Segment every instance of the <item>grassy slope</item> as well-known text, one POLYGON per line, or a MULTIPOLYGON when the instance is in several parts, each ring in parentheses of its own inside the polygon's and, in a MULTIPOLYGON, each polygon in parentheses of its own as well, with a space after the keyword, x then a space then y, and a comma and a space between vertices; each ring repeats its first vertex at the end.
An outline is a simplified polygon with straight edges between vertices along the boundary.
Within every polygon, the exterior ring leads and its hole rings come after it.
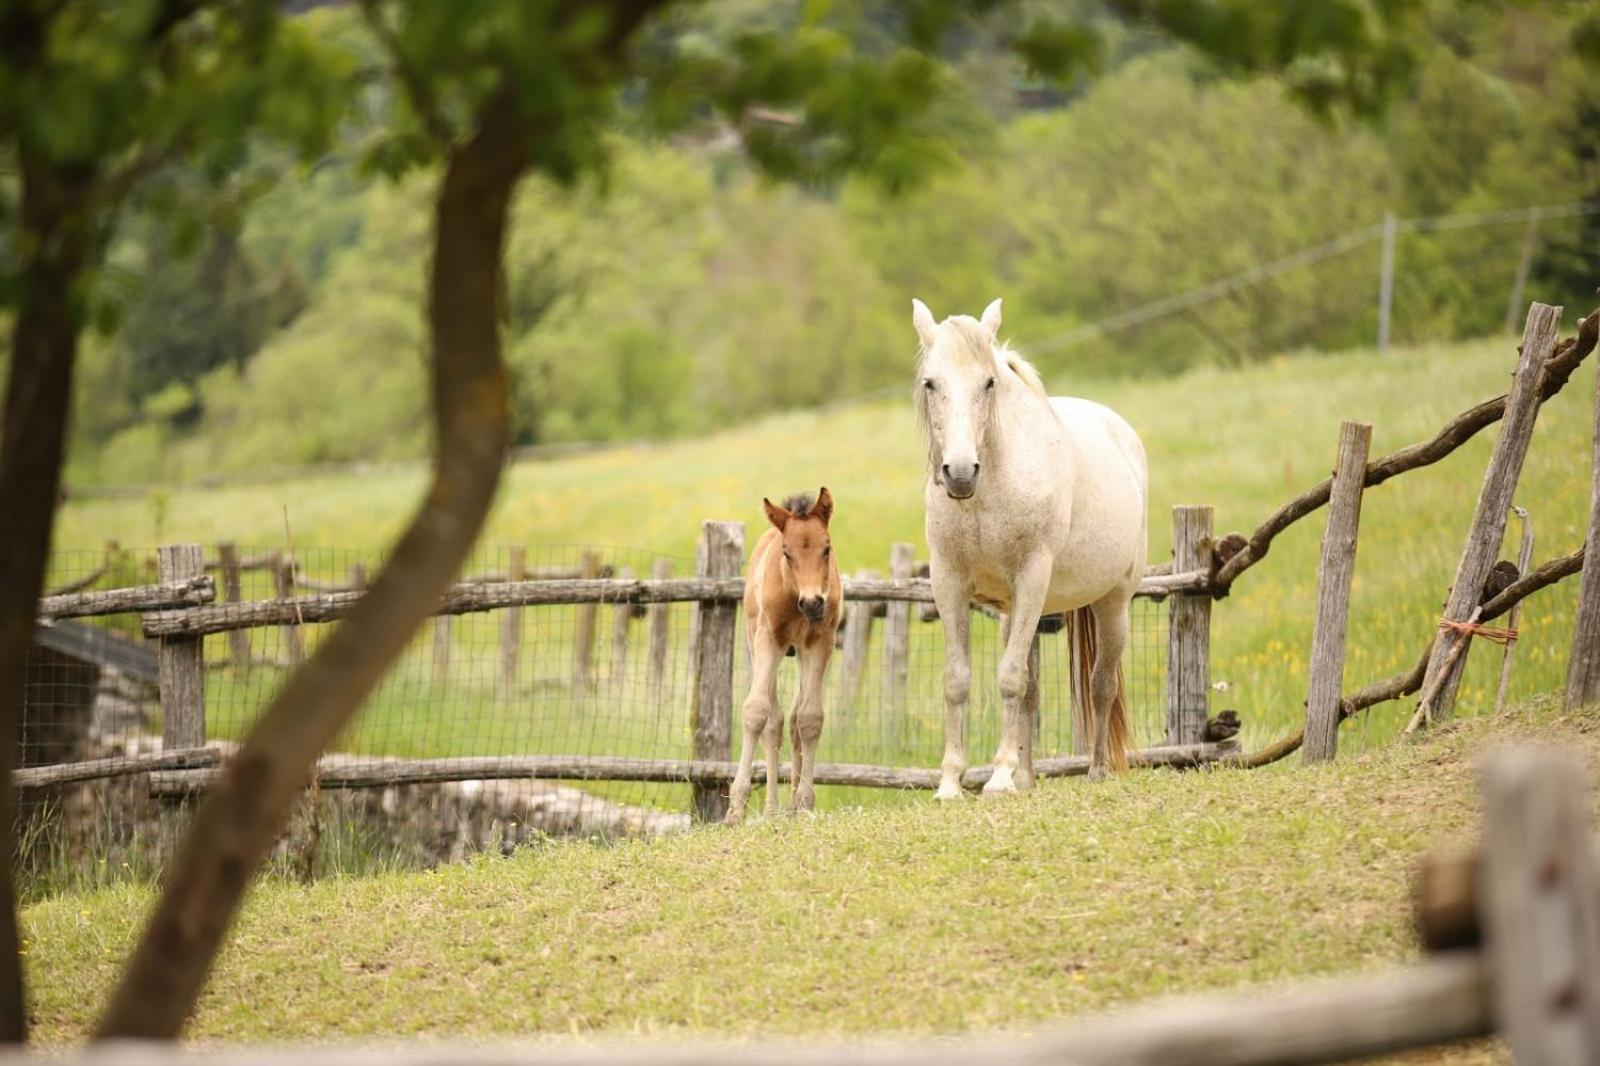
MULTIPOLYGON (((736 516, 757 529, 760 497, 827 483, 838 500, 835 534, 844 567, 884 566, 892 540, 922 542, 921 447, 905 403, 830 412, 786 415, 703 440, 518 466, 511 471, 486 536, 488 544, 606 544, 648 548, 690 558, 701 518, 736 516)), ((1080 390, 1123 411, 1145 438, 1152 468, 1152 559, 1169 551, 1168 509, 1175 503, 1212 502, 1218 530, 1248 529, 1331 467, 1340 419, 1373 421, 1375 455, 1421 439, 1466 406, 1505 389, 1515 354, 1507 341, 1403 351, 1286 358, 1246 369, 1199 371, 1168 381, 1086 387, 1080 390)), ((1473 507, 1492 436, 1486 433, 1444 464, 1390 483, 1366 498, 1352 612, 1348 678, 1356 684, 1412 663, 1436 618, 1473 507)), ((85 547, 115 536, 126 545, 185 539, 279 545, 287 505, 298 544, 374 549, 395 532, 422 487, 422 473, 388 472, 220 490, 184 491, 143 500, 75 501, 63 510, 58 544, 85 547)), ((1219 704, 1244 711, 1247 742, 1258 743, 1293 726, 1303 697, 1321 516, 1294 527, 1214 614, 1213 677, 1231 685, 1219 704)), ((1581 540, 1587 494, 1594 369, 1588 366, 1542 416, 1517 499, 1534 510, 1541 558, 1569 550, 1581 540)), ((1536 600, 1525 617, 1513 692, 1523 696, 1557 687, 1566 655, 1574 590, 1569 585, 1536 600)), ((1462 700, 1468 714, 1492 699, 1496 663, 1482 650, 1473 656, 1462 700)), ((1346 729, 1386 737, 1404 710, 1392 707, 1346 729)), ((1056 392, 1076 391, 1071 381, 1053 380, 1056 392)))
MULTIPOLYGON (((869 809, 609 847, 559 843, 440 870, 314 884, 267 880, 255 892, 210 985, 191 1035, 236 1040, 411 1034, 505 1035, 685 1031, 739 1036, 1016 1029, 1162 994, 1384 968, 1414 955, 1407 922, 1410 874, 1421 851, 1475 831, 1474 760, 1486 747, 1532 733, 1600 762, 1600 715, 1561 718, 1537 708, 1461 724, 1445 734, 1297 773, 1143 773, 1100 787, 1059 780, 1010 802, 869 809)), ((22 915, 40 1036, 49 1043, 83 1036, 152 897, 146 888, 124 887, 36 904, 22 915)))

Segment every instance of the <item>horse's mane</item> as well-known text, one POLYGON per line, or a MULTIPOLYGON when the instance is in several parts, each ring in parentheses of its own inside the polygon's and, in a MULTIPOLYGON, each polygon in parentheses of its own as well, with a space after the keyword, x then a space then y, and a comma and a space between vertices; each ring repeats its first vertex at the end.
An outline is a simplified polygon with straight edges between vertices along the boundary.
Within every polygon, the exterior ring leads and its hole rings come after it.
POLYGON ((788 511, 793 518, 803 519, 809 517, 814 503, 813 497, 806 492, 788 497, 783 504, 784 510, 788 511))

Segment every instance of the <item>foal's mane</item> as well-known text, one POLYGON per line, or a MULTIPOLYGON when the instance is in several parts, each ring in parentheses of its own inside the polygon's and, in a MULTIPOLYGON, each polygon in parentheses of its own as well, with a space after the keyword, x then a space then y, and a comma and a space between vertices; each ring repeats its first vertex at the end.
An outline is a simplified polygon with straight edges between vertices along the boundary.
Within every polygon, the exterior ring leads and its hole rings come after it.
POLYGON ((783 504, 783 508, 790 513, 792 518, 803 519, 810 517, 814 501, 813 497, 808 493, 803 493, 787 497, 783 504))

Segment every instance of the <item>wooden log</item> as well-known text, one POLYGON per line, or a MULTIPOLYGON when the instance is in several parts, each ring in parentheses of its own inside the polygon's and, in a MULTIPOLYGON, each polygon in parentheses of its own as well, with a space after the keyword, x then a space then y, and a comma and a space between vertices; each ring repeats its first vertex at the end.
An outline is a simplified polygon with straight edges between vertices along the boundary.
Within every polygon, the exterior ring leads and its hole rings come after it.
POLYGON ((1600 878, 1591 841, 1589 788, 1585 765, 1575 756, 1552 748, 1522 747, 1495 753, 1486 763, 1483 778, 1485 813, 1480 881, 1486 957, 1492 977, 1494 1011, 1517 1062, 1572 1066, 1600 1061, 1600 878))
MULTIPOLYGON (((693 652, 694 702, 691 721, 694 759, 725 761, 732 756, 733 695, 732 686, 734 648, 736 641, 737 608, 729 603, 701 603, 697 609, 700 620, 693 652)), ((708 578, 730 578, 742 572, 744 561, 744 527, 742 523, 706 521, 702 528, 699 577, 708 578)), ((713 824, 721 822, 727 811, 728 800, 726 784, 696 783, 693 789, 691 815, 699 822, 713 824)))
MULTIPOLYGON (((224 542, 218 545, 218 562, 222 576, 224 599, 226 603, 239 603, 243 600, 240 562, 235 543, 224 542)), ((250 635, 246 630, 233 630, 228 633, 230 656, 235 672, 248 673, 252 658, 250 635)))
MULTIPOLYGON (((666 603, 655 603, 649 607, 649 651, 648 684, 653 698, 659 698, 664 690, 670 634, 670 606, 666 603)), ((661 583, 670 579, 673 568, 672 560, 667 558, 657 558, 652 565, 651 577, 654 582, 661 583)))
MULTIPOLYGON (((1198 596, 1176 596, 1169 605, 1169 640, 1167 686, 1167 739, 1169 744, 1197 743, 1202 740, 1209 707, 1209 633, 1211 600, 1198 596)), ((1174 575, 1208 568, 1213 512, 1209 506, 1179 506, 1173 508, 1174 575)))
MULTIPOLYGON (((596 600, 588 600, 579 604, 575 617, 574 654, 571 687, 580 694, 588 692, 592 688, 593 674, 593 653, 597 616, 596 600)), ((598 556, 590 551, 585 551, 581 558, 580 568, 587 578, 598 574, 600 567, 598 556)))
POLYGON ((12 785, 18 788, 39 788, 167 770, 195 769, 216 766, 223 760, 223 752, 216 748, 198 747, 129 756, 117 756, 55 765, 23 768, 12 771, 12 785))
MULTIPOLYGON (((630 624, 633 617, 633 605, 626 603, 620 603, 613 608, 613 622, 611 638, 611 647, 609 683, 614 688, 622 688, 626 683, 630 624)), ((624 580, 633 580, 634 574, 631 568, 623 567, 619 572, 619 577, 624 580)))
POLYGON ((1318 575, 1318 598, 1312 638, 1306 716, 1306 732, 1302 758, 1305 763, 1331 761, 1336 757, 1350 595, 1354 572, 1365 469, 1372 431, 1370 424, 1345 421, 1341 426, 1328 519, 1322 543, 1318 575))
POLYGON ((1278 991, 1257 989, 1161 1002, 1058 1026, 1039 1027, 1025 1038, 989 1033, 976 1036, 854 1042, 768 1039, 757 1044, 682 1040, 486 1044, 481 1042, 249 1048, 226 1045, 197 1049, 174 1044, 104 1044, 43 1054, 16 1053, 7 1060, 15 1066, 303 1066, 309 1060, 324 1066, 632 1066, 968 1066, 980 1060, 988 1066, 1174 1066, 1279 1066, 1353 1060, 1483 1036, 1492 1031, 1488 975, 1476 954, 1436 958, 1396 971, 1278 991))
MULTIPOLYGON (((1564 706, 1569 710, 1600 701, 1600 565, 1587 568, 1581 580, 1570 655, 1564 690, 1564 706)), ((1585 541, 1585 552, 1590 559, 1600 558, 1600 383, 1597 383, 1591 473, 1592 484, 1588 526, 1585 541)))
POLYGON ((282 643, 289 665, 297 665, 304 660, 304 644, 300 626, 304 617, 298 609, 295 593, 297 564, 293 556, 285 554, 273 569, 273 576, 278 599, 290 606, 292 613, 280 628, 282 643))
MULTIPOLYGON (((694 578, 654 580, 582 579, 489 584, 462 582, 452 587, 435 609, 435 615, 478 613, 518 606, 545 606, 562 604, 708 602, 736 605, 743 600, 744 578, 694 578)), ((288 625, 300 620, 307 624, 335 621, 347 614, 362 594, 349 590, 294 598, 196 607, 188 610, 163 610, 153 606, 143 620, 145 636, 202 635, 235 629, 288 625)), ((933 602, 929 580, 914 578, 898 581, 859 577, 844 581, 844 596, 847 601, 933 602)), ((1156 579, 1149 598, 1162 599, 1174 591, 1204 592, 1205 572, 1195 572, 1156 579)))
POLYGON ((108 590, 68 593, 40 598, 37 617, 43 622, 70 618, 156 611, 209 604, 216 598, 214 580, 204 574, 180 580, 108 590))
MULTIPOLYGON (((500 624, 500 691, 502 698, 509 699, 517 693, 519 686, 520 647, 523 621, 521 608, 511 608, 501 613, 500 624)), ((513 546, 509 552, 509 573, 513 581, 525 580, 526 551, 523 546, 513 546)))
POLYGON ((432 657, 434 684, 445 685, 449 680, 453 644, 452 631, 452 615, 444 614, 434 617, 433 624, 432 657))
MULTIPOLYGON (((725 789, 739 766, 732 760, 682 760, 580 755, 536 755, 420 759, 332 757, 320 762, 316 780, 320 788, 356 789, 449 781, 531 779, 686 783, 713 791, 725 789)), ((940 775, 937 769, 902 768, 840 763, 818 763, 815 783, 858 787, 932 791, 938 787, 940 775)), ((1232 742, 1172 747, 1163 746, 1130 753, 1130 766, 1142 769, 1195 768, 1219 762, 1238 750, 1232 742)), ((222 771, 200 769, 172 773, 151 785, 158 792, 193 792, 214 783, 222 771)), ((1065 756, 1036 760, 1036 776, 1054 778, 1086 775, 1089 761, 1087 756, 1065 756)), ((988 780, 993 768, 986 765, 969 769, 962 778, 963 788, 976 791, 988 780)), ((780 782, 792 781, 792 763, 784 762, 778 768, 780 782)), ((756 761, 754 782, 766 782, 766 764, 756 761)))
MULTIPOLYGON (((167 750, 200 747, 205 743, 204 678, 203 636, 172 636, 161 639, 158 651, 158 664, 163 746, 167 750)), ((157 557, 160 577, 164 584, 197 580, 211 581, 204 573, 203 551, 197 543, 159 547, 157 557)))
MULTIPOLYGON (((1499 553, 1512 500, 1537 417, 1546 361, 1555 346, 1561 308, 1535 303, 1530 308, 1504 421, 1487 469, 1473 520, 1442 617, 1465 622, 1479 604, 1484 581, 1499 553)), ((1434 646, 1425 678, 1430 683, 1438 679, 1427 716, 1430 722, 1450 717, 1466 658, 1465 650, 1445 665, 1455 645, 1471 638, 1447 632, 1434 646)))
MULTIPOLYGON (((874 617, 869 604, 863 601, 855 601, 848 607, 845 621, 843 654, 840 666, 838 699, 841 714, 848 715, 860 697, 862 682, 867 666, 874 617)), ((859 571, 851 583, 857 586, 875 581, 876 577, 872 571, 859 571)))
MULTIPOLYGON (((883 672, 880 679, 884 705, 892 710, 894 719, 898 723, 902 716, 900 712, 909 679, 909 638, 910 604, 902 601, 886 605, 883 647, 883 672)), ((913 576, 914 550, 910 543, 897 542, 891 545, 890 560, 890 578, 895 581, 909 580, 913 576)))

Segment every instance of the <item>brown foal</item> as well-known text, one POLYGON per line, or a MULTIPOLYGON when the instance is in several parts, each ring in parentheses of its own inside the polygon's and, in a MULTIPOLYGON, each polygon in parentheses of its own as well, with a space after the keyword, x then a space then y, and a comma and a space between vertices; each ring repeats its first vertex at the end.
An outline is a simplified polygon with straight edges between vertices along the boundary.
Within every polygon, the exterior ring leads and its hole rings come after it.
POLYGON ((790 651, 799 659, 800 683, 791 713, 794 811, 814 809, 815 799, 813 782, 817 747, 824 721, 822 697, 826 673, 842 611, 842 587, 828 532, 834 502, 825 486, 814 501, 805 496, 791 498, 780 508, 764 498, 763 505, 772 527, 761 536, 751 557, 744 604, 753 683, 741 710, 744 729, 739 769, 731 788, 726 824, 742 822, 752 788, 754 748, 759 737, 764 747, 767 785, 765 813, 778 812, 778 770, 784 719, 777 701, 776 679, 778 664, 790 651))

